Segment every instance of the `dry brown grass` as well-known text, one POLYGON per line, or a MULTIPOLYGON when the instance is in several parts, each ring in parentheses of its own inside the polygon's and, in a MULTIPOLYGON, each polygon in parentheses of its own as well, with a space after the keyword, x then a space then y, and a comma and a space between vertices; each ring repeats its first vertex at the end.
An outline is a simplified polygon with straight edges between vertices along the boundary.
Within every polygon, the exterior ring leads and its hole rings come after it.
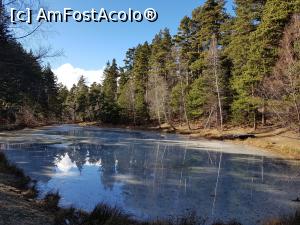
MULTIPOLYGON (((176 132, 180 134, 187 135, 193 138, 203 138, 219 140, 227 140, 231 142, 239 144, 243 144, 260 148, 278 154, 279 157, 291 159, 300 159, 300 134, 286 128, 266 127, 259 128, 256 130, 246 127, 239 127, 229 126, 225 127, 223 131, 216 129, 202 129, 192 124, 190 131, 186 125, 179 126, 181 125, 176 126, 176 132), (255 135, 255 138, 249 138, 245 140, 240 140, 238 137, 234 140, 229 140, 233 136, 245 135, 243 134, 248 134, 255 135)), ((164 123, 161 130, 167 132, 172 132, 171 127, 164 123)))

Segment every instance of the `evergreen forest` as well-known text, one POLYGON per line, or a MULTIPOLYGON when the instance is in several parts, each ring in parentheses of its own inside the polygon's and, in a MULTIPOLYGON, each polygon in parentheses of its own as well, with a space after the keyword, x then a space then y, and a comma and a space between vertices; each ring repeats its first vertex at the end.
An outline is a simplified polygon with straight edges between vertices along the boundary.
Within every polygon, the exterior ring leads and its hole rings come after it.
POLYGON ((287 127, 300 131, 300 0, 235 0, 235 11, 233 16, 225 10, 225 0, 207 0, 204 4, 193 10, 190 16, 185 16, 180 22, 177 33, 173 36, 166 27, 155 35, 151 43, 140 41, 142 43, 127 50, 123 63, 113 59, 108 62, 104 71, 104 82, 88 85, 83 74, 78 83, 69 90, 58 82, 50 66, 45 64, 41 55, 25 50, 10 28, 10 22, 4 4, 0 9, 0 126, 13 125, 27 126, 44 123, 59 122, 81 122, 94 121, 112 124, 146 125, 155 124, 159 126, 166 123, 173 127, 184 124, 191 128, 217 128, 222 130, 229 126, 240 126, 257 128, 259 126, 274 126, 287 127))

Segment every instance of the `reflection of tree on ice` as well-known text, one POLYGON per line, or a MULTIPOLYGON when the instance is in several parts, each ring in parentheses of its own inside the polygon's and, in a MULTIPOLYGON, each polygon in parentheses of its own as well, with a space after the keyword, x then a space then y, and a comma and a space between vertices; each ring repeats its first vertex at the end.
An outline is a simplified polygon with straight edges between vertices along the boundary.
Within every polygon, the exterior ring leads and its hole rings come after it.
POLYGON ((264 181, 264 156, 262 156, 262 160, 261 173, 261 177, 263 183, 264 181))
POLYGON ((115 154, 114 155, 115 162, 114 167, 114 171, 117 175, 118 173, 118 168, 119 162, 115 154))
POLYGON ((212 216, 214 216, 215 207, 217 195, 217 192, 219 180, 221 168, 222 158, 222 151, 220 154, 219 163, 217 177, 215 188, 214 194, 214 198, 212 208, 212 216))
MULTIPOLYGON (((185 144, 185 147, 183 159, 181 171, 180 184, 182 184, 183 174, 183 168, 185 164, 187 151, 187 144, 185 144)), ((184 184, 185 194, 187 191, 187 180, 185 176, 184 180, 184 184)))
POLYGON ((157 173, 158 159, 159 154, 160 150, 160 144, 159 142, 157 143, 156 154, 155 165, 154 172, 153 187, 153 192, 155 189, 155 182, 157 177, 157 173))

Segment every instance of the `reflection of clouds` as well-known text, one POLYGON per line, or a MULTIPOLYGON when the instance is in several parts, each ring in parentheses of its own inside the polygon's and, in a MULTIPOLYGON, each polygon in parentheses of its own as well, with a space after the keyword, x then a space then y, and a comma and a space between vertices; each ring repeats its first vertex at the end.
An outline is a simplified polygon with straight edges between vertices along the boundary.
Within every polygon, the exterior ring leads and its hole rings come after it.
POLYGON ((145 184, 142 180, 138 179, 131 175, 127 174, 126 175, 124 174, 118 174, 114 176, 115 180, 121 182, 125 184, 138 185, 145 185, 145 184))
POLYGON ((97 166, 101 168, 102 168, 103 164, 102 166, 102 159, 100 158, 101 159, 95 162, 90 162, 90 158, 88 157, 87 156, 86 161, 84 165, 85 166, 97 166))
MULTIPOLYGON (((62 156, 58 157, 54 160, 54 164, 59 171, 65 174, 67 174, 71 173, 71 170, 75 168, 75 169, 79 169, 75 162, 72 162, 71 157, 70 159, 69 153, 66 153, 62 156)), ((95 162, 91 162, 89 157, 89 153, 87 153, 87 158, 86 156, 85 162, 83 166, 96 166, 102 168, 102 159, 99 160, 95 162)))
POLYGON ((71 172, 69 171, 73 168, 77 168, 76 164, 73 162, 71 160, 67 152, 63 157, 57 158, 55 159, 54 163, 55 165, 61 172, 66 173, 71 172))

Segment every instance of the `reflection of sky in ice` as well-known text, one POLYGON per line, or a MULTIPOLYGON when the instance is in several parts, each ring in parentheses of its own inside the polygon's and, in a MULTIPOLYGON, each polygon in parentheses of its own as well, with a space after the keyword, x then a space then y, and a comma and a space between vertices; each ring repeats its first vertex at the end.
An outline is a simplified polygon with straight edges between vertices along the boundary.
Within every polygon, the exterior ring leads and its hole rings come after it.
POLYGON ((195 210, 201 216, 228 220, 234 218, 241 220, 247 225, 251 225, 258 220, 287 212, 298 207, 297 203, 292 202, 300 193, 300 173, 299 162, 276 159, 268 153, 255 149, 236 146, 221 142, 199 141, 188 140, 183 137, 171 134, 162 135, 154 132, 134 131, 115 129, 82 128, 75 126, 60 126, 37 130, 30 130, 0 134, 0 149, 4 150, 8 158, 23 168, 28 175, 37 180, 41 196, 51 191, 58 191, 62 197, 60 204, 65 207, 70 205, 91 211, 98 202, 108 203, 113 206, 117 205, 138 218, 151 218, 164 217, 170 215, 181 215, 189 210, 195 210))
POLYGON ((54 159, 55 170, 49 182, 45 183, 40 182, 39 185, 42 195, 50 191, 54 192, 58 190, 62 197, 60 205, 64 206, 71 205, 79 208, 83 208, 89 211, 93 209, 95 205, 99 203, 99 199, 112 205, 117 205, 121 207, 123 206, 122 196, 121 183, 116 184, 110 189, 105 188, 98 178, 102 176, 102 164, 101 159, 95 163, 91 163, 87 154, 86 162, 84 164, 81 170, 79 170, 75 162, 72 161, 67 152, 62 156, 58 157, 54 159), (79 201, 72 201, 75 197, 79 201), (76 193, 76 196, 73 194, 76 193))

